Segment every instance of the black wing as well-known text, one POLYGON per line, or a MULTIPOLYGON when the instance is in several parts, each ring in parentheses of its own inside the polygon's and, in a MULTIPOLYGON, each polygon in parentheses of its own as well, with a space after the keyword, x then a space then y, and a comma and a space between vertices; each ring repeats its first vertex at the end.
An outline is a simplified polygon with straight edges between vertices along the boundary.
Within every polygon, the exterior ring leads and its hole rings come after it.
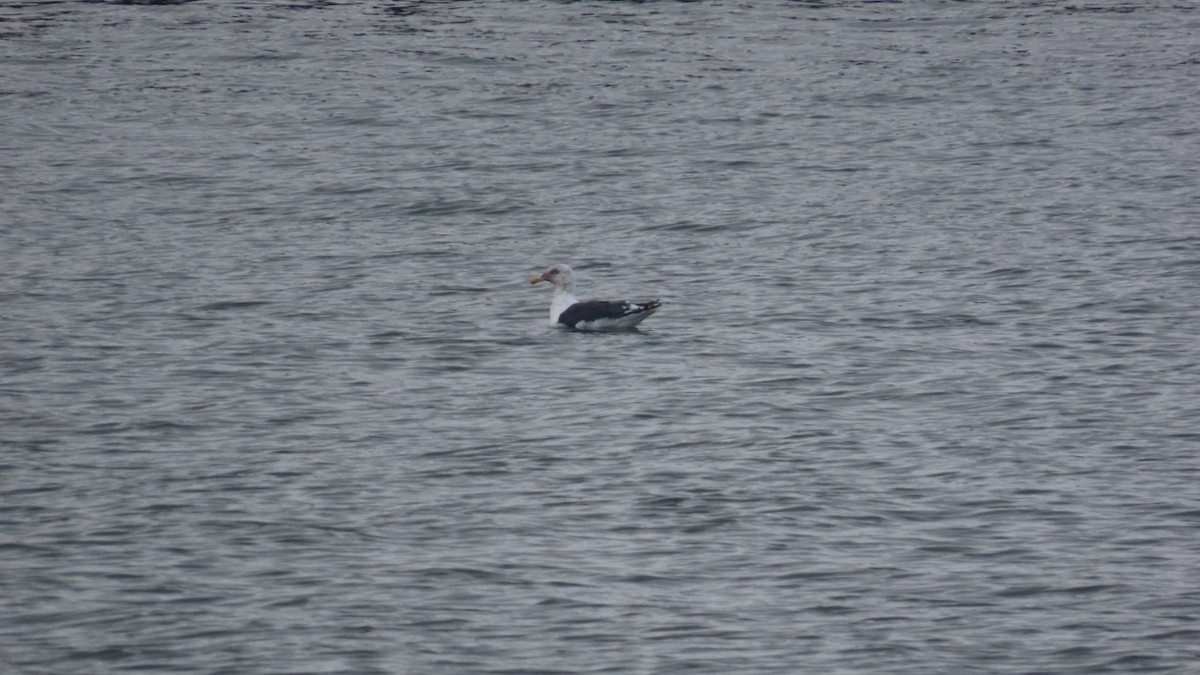
POLYGON ((576 303, 567 308, 558 318, 558 322, 573 328, 580 322, 585 322, 603 319, 614 319, 657 309, 661 303, 655 300, 639 303, 624 301, 589 300, 576 303))

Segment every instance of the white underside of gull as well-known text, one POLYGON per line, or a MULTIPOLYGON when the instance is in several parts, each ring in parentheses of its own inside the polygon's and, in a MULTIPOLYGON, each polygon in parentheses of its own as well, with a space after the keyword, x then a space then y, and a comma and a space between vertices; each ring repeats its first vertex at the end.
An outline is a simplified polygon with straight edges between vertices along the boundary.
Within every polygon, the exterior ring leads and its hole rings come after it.
POLYGON ((629 315, 617 318, 605 318, 588 321, 581 321, 575 324, 575 330, 603 331, 612 330, 621 330, 635 327, 652 314, 655 310, 650 310, 642 313, 629 315))
POLYGON ((552 325, 559 325, 558 320, 562 313, 572 305, 577 303, 578 299, 574 293, 558 286, 553 294, 550 312, 550 316, 549 320, 552 325))

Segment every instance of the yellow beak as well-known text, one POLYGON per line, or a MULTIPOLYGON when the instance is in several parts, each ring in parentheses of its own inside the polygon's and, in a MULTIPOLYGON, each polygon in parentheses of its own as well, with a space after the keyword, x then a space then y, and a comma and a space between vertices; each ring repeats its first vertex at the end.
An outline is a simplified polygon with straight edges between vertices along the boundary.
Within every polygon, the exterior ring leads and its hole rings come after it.
POLYGON ((539 275, 532 277, 530 280, 530 284, 536 284, 540 282, 546 280, 540 275, 539 275))

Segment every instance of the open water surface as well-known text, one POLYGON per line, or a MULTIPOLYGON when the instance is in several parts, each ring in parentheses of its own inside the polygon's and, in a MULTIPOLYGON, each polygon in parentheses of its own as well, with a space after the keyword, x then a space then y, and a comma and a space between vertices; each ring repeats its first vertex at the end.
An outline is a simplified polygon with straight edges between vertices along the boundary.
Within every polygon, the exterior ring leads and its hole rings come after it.
POLYGON ((233 2, 215 0, 151 6, 73 2, 0 2, 0 668, 6 673, 1198 673, 1200 668, 1200 13, 1190 2, 1132 2, 233 2), (548 327, 549 291, 526 280, 554 261, 573 264, 596 296, 661 297, 665 307, 635 332, 594 336, 548 327))

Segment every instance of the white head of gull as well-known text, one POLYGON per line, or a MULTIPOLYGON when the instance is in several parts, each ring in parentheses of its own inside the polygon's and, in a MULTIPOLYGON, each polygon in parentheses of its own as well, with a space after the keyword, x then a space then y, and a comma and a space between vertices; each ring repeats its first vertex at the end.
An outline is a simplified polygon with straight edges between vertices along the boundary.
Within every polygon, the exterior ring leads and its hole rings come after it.
POLYGON ((662 305, 657 299, 639 302, 600 300, 590 300, 580 301, 575 294, 576 276, 570 266, 563 264, 554 264, 541 274, 531 278, 530 283, 535 284, 545 281, 554 285, 555 289, 550 308, 550 324, 580 330, 617 330, 633 328, 656 311, 662 305))

